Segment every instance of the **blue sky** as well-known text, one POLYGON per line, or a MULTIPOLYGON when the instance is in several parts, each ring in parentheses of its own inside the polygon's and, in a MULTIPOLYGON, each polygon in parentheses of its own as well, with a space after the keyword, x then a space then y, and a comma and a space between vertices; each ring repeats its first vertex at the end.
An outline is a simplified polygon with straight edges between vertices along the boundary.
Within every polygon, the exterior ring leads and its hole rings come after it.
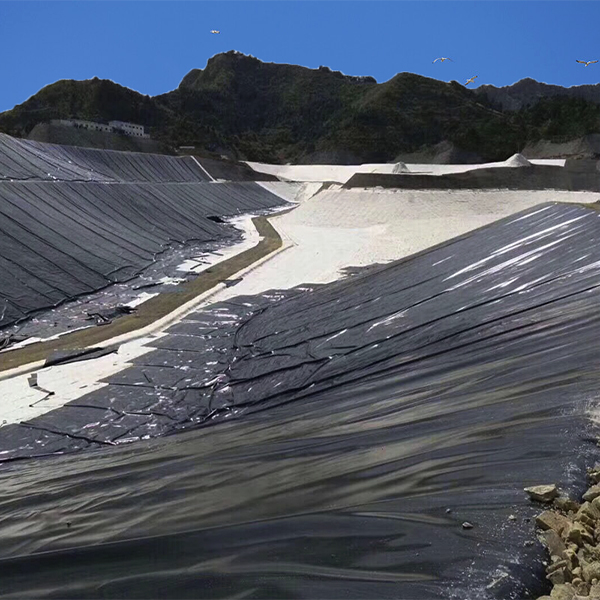
POLYGON ((600 59, 599 29, 600 3, 591 1, 437 1, 258 1, 91 1, 0 1, 0 112, 22 102, 46 85, 62 79, 106 78, 151 96, 175 89, 185 74, 193 68, 204 68, 208 59, 215 54, 234 49, 268 62, 300 64, 314 69, 322 64, 351 75, 372 75, 381 83, 399 72, 408 71, 447 81, 453 79, 461 81, 478 74, 477 84, 507 85, 526 77, 566 86, 600 82, 600 63, 586 68, 575 63, 575 59, 600 59), (431 64, 437 56, 451 56, 455 62, 431 64), (212 28, 221 30, 221 35, 210 35, 212 28))

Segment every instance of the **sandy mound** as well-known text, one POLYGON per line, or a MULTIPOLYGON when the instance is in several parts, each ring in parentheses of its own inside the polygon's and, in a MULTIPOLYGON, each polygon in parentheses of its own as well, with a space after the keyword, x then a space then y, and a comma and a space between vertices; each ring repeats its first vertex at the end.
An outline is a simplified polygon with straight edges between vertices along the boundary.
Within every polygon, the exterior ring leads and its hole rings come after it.
POLYGON ((393 166, 392 173, 395 174, 405 173, 409 172, 409 170, 407 166, 404 162, 398 162, 393 166))
POLYGON ((505 161, 505 165, 511 167, 526 167, 532 165, 527 158, 526 158, 520 153, 515 154, 505 161))

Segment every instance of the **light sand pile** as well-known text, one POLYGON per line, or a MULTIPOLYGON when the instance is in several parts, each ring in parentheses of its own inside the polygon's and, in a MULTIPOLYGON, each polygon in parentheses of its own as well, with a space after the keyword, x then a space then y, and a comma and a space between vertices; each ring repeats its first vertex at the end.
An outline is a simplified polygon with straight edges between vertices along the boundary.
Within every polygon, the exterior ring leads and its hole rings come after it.
POLYGON ((406 164, 402 162, 399 162, 395 163, 392 169, 392 173, 395 174, 405 173, 409 172, 409 170, 406 164))
POLYGON ((505 166, 510 167, 525 167, 532 166, 528 159, 523 156, 522 154, 516 153, 504 162, 505 166))

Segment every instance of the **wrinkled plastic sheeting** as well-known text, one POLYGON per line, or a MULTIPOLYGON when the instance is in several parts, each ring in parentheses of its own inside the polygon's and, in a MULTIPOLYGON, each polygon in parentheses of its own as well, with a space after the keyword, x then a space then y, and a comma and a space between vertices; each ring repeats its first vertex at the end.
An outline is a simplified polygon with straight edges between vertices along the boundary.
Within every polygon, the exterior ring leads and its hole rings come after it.
POLYGON ((232 241, 238 233, 228 225, 216 223, 207 217, 213 215, 232 216, 244 213, 265 211, 285 203, 279 198, 253 182, 211 184, 207 183, 153 184, 49 183, 5 183, 0 183, 0 328, 19 321, 36 311, 58 305, 66 300, 98 290, 112 283, 126 281, 139 273, 174 243, 221 241, 232 241))
POLYGON ((0 132, 0 181, 68 181, 97 182, 152 182, 157 183, 180 182, 199 182, 208 181, 209 177, 193 158, 164 155, 128 152, 57 145, 13 138, 0 132))
POLYGON ((117 353, 119 346, 109 346, 107 347, 95 347, 79 349, 60 350, 56 350, 51 353, 45 361, 44 366, 45 367, 95 359, 115 353, 117 353))
POLYGON ((527 501, 523 486, 552 482, 576 496, 585 488, 585 469, 598 455, 587 412, 595 407, 600 389, 600 300, 600 214, 585 207, 548 204, 516 215, 406 260, 362 270, 350 278, 335 283, 230 300, 191 314, 151 344, 157 349, 135 359, 135 365, 109 378, 108 385, 27 423, 0 428, 0 456, 6 460, 112 445, 215 423, 179 438, 176 444, 142 442, 116 451, 63 459, 70 472, 54 482, 49 461, 24 472, 8 471, 13 497, 3 501, 0 542, 5 557, 0 582, 6 594, 59 597, 148 595, 166 597, 235 597, 533 598, 545 591, 542 546, 524 544, 535 537, 533 518, 540 508, 527 501), (30 511, 50 510, 57 502, 82 525, 72 532, 29 519, 24 527, 20 495, 25 493, 30 511), (44 495, 31 497, 33 485, 43 485, 44 495))

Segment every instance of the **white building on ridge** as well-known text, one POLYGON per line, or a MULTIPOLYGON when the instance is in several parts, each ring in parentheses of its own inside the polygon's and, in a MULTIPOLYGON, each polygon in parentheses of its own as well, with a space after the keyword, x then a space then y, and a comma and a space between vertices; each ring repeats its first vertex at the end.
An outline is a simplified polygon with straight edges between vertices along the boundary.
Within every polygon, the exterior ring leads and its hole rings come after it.
POLYGON ((144 126, 120 121, 110 121, 108 126, 112 127, 113 131, 124 133, 128 135, 139 137, 149 137, 149 135, 144 133, 144 126))
POLYGON ((100 123, 76 119, 61 119, 52 121, 53 124, 57 124, 64 125, 76 128, 81 128, 92 131, 99 131, 111 133, 118 133, 136 137, 149 138, 149 134, 145 133, 143 125, 119 121, 111 121, 107 124, 100 123))

